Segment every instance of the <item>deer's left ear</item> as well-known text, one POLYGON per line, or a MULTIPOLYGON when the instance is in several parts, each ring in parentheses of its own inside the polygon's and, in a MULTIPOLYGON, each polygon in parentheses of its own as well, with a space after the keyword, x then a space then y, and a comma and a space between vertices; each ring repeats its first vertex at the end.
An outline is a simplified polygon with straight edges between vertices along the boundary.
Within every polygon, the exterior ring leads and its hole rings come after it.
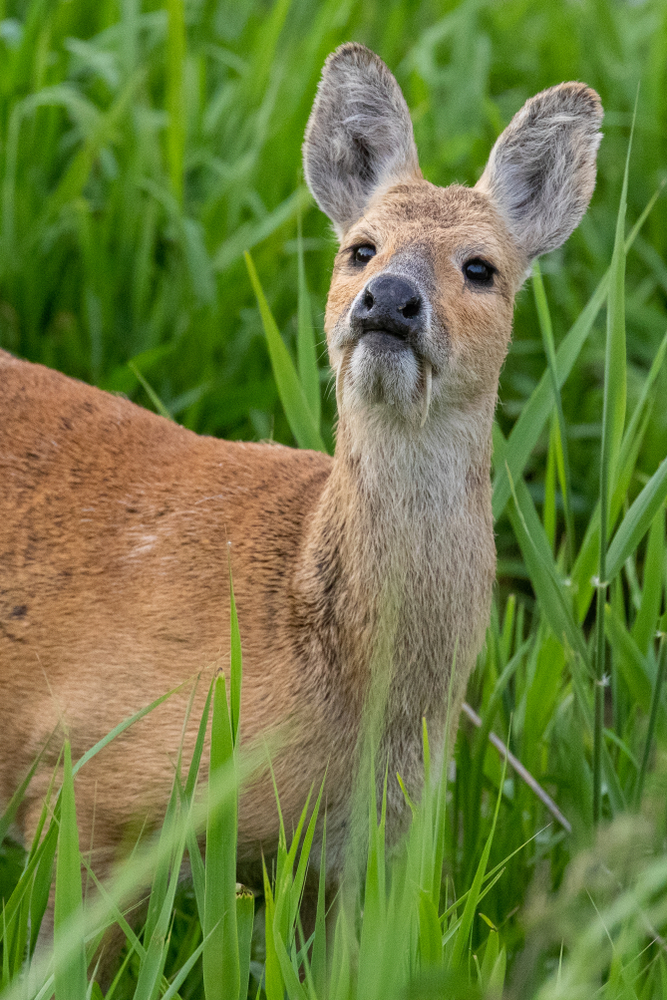
POLYGON ((582 83, 565 83, 544 91, 529 100, 515 116, 495 143, 485 170, 476 187, 488 195, 504 218, 516 242, 529 261, 540 255, 561 245, 577 226, 586 210, 595 185, 597 150, 602 136, 599 129, 604 114, 597 93, 582 83))

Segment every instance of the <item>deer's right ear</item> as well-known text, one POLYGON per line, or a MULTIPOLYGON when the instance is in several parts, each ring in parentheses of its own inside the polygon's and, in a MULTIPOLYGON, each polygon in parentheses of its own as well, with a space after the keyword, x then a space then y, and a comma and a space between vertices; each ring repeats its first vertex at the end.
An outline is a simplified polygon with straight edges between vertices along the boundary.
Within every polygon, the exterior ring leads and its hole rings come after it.
POLYGON ((303 149, 305 175, 309 187, 320 208, 329 216, 339 237, 360 218, 377 189, 411 178, 421 177, 408 107, 397 82, 384 63, 366 47, 355 43, 347 43, 336 50, 326 61, 306 131, 303 149))

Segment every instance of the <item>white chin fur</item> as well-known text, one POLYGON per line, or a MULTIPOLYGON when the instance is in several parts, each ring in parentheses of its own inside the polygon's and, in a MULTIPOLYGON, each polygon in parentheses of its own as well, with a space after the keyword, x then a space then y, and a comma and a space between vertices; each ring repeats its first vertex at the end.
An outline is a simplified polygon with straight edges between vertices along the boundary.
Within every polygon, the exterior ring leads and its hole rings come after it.
POLYGON ((407 420, 411 420, 417 416, 423 426, 422 418, 430 405, 430 379, 424 377, 420 364, 412 350, 406 348, 394 351, 379 352, 370 347, 363 339, 354 346, 350 356, 345 357, 339 367, 336 384, 339 412, 344 399, 349 405, 365 407, 369 404, 386 404, 407 420), (426 389, 428 393, 428 401, 423 400, 426 389))

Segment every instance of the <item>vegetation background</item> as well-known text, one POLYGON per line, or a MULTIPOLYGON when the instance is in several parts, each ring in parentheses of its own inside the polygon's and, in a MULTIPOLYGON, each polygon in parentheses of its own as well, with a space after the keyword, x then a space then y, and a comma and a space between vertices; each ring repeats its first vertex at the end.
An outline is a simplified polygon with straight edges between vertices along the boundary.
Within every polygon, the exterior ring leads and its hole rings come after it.
MULTIPOLYGON (((280 399, 257 301, 242 253, 249 249, 278 327, 293 357, 298 353, 299 260, 303 260, 318 345, 323 441, 333 448, 335 404, 321 330, 335 241, 303 185, 299 152, 322 62, 339 43, 354 38, 376 50, 394 71, 411 108, 424 176, 437 184, 476 182, 496 136, 530 95, 564 80, 583 80, 599 91, 606 112, 597 186, 590 210, 569 242, 542 262, 547 308, 538 276, 518 297, 513 344, 502 375, 498 424, 512 451, 506 476, 503 438, 498 435, 496 494, 499 587, 487 645, 468 692, 484 728, 462 725, 443 818, 445 894, 434 902, 441 941, 433 979, 423 979, 426 917, 419 923, 396 995, 442 995, 451 974, 472 995, 545 996, 663 997, 667 995, 664 762, 667 739, 660 618, 665 580, 663 459, 667 451, 667 374, 661 364, 667 320, 667 198, 658 196, 625 258, 616 234, 633 108, 637 106, 627 192, 628 232, 667 177, 667 5, 665 1, 397 0, 232 0, 0 0, 0 346, 153 407, 157 396, 175 419, 200 433, 295 443, 280 399), (567 834, 490 748, 485 737, 491 728, 507 737, 513 750, 558 803, 574 829, 567 834), (609 529, 627 530, 610 554, 617 576, 594 600, 590 579, 600 565, 600 479, 609 481, 609 529), (464 893, 472 889, 490 832, 488 872, 505 862, 468 919, 464 893), (603 421, 604 401, 627 418, 623 445, 603 421), (568 363, 562 347, 572 329, 580 333, 568 363), (603 304, 616 237, 611 302, 603 304)), ((195 899, 178 894, 164 974, 172 977, 201 944, 201 928, 195 899)), ((9 842, 0 853, 0 894, 7 901, 27 869, 24 855, 9 842)), ((26 939, 3 933, 3 982, 7 987, 25 967, 26 939)), ((117 997, 147 987, 137 949, 115 987, 117 997)), ((333 977, 329 995, 369 995, 357 950, 350 984, 333 977)), ((258 991, 266 945, 258 920, 251 990, 258 991)), ((180 995, 201 996, 202 966, 194 963, 180 995)), ((285 942, 298 966, 293 924, 285 942)), ((353 936, 362 951, 360 910, 353 936)), ((157 975, 154 995, 169 988, 157 975)))

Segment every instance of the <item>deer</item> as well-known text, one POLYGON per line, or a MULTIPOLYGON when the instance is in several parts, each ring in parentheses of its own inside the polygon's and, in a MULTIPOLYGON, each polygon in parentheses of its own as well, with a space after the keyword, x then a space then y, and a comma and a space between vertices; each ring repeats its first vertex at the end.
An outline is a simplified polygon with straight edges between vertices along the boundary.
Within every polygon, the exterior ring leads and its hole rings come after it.
MULTIPOLYGON (((584 215, 594 189, 602 110, 596 91, 577 81, 554 86, 529 99, 498 138, 476 186, 436 187, 421 174, 408 106, 395 78, 379 57, 360 44, 346 43, 327 58, 304 137, 305 180, 339 240, 324 321, 338 410, 334 456, 268 443, 229 442, 196 434, 129 401, 0 351, 0 801, 7 802, 38 753, 46 746, 17 818, 25 837, 33 836, 60 747, 48 735, 65 728, 77 758, 123 720, 174 687, 228 670, 230 633, 229 551, 243 648, 242 737, 249 744, 280 723, 287 734, 272 763, 285 825, 299 817, 311 788, 326 780, 327 864, 334 879, 342 866, 360 735, 378 645, 391 663, 382 703, 378 775, 398 775, 416 795, 423 779, 422 718, 435 746, 449 712, 452 738, 470 672, 484 643, 496 573, 491 502, 491 436, 500 374, 511 336, 514 300, 535 259, 564 243, 584 215)), ((110 870, 131 824, 159 821, 168 801, 189 689, 187 685, 109 745, 80 770, 75 783, 80 840, 98 874, 110 870)), ((278 820, 272 776, 263 773, 241 790, 238 817, 238 863, 253 863, 278 840, 278 820)), ((397 782, 389 780, 386 829, 400 828, 406 802, 397 782)), ((194 707, 202 706, 208 684, 199 684, 194 707)), ((194 741, 196 710, 185 740, 194 741)))

